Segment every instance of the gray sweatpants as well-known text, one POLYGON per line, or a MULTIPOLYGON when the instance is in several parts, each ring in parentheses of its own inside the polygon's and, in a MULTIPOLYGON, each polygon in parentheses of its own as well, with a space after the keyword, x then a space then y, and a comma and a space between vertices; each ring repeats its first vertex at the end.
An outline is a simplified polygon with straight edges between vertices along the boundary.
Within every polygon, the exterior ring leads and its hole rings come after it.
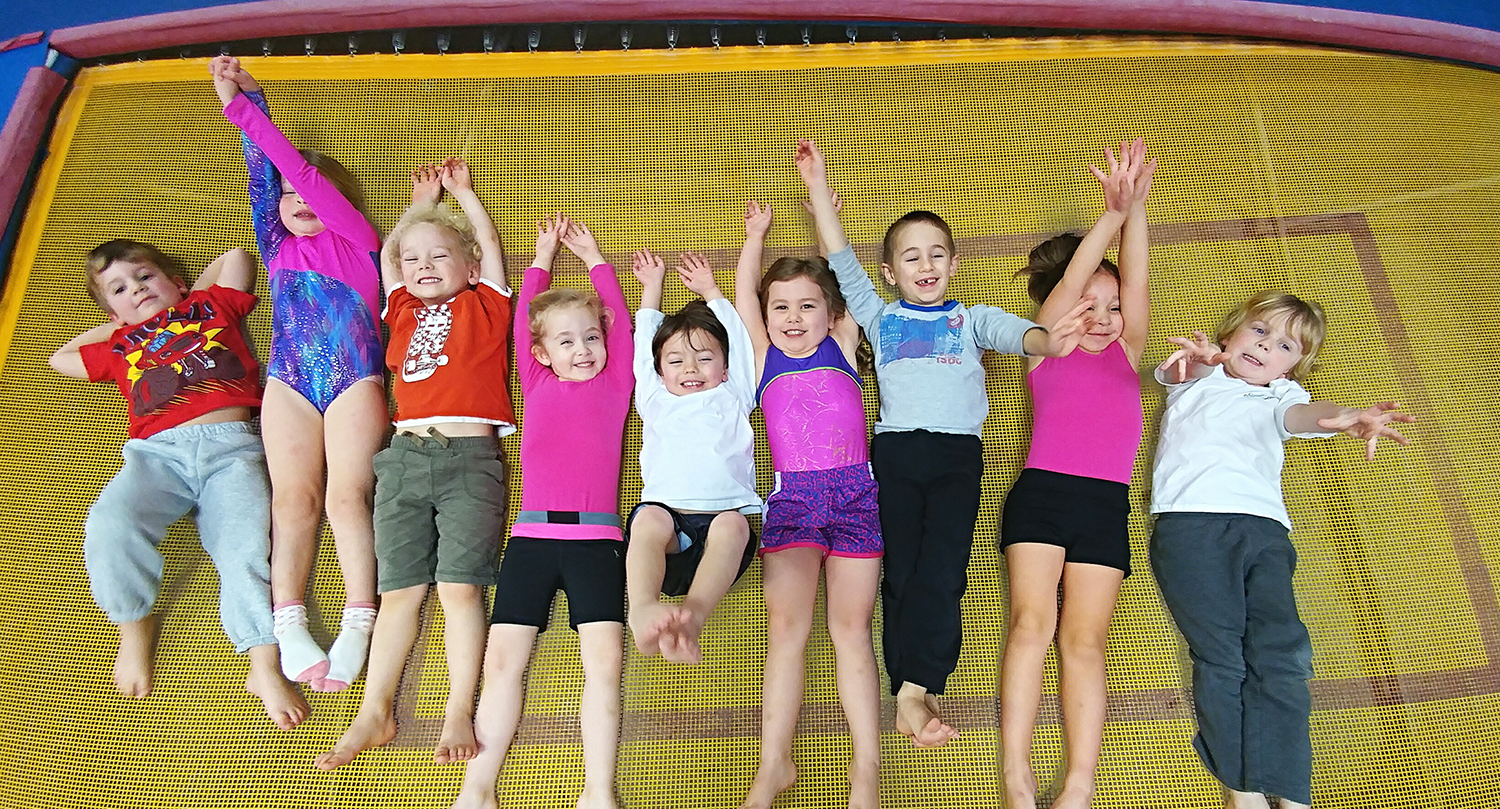
POLYGON ((175 427, 143 439, 131 439, 121 448, 125 464, 99 495, 85 524, 84 556, 94 598, 111 622, 121 625, 148 617, 159 594, 164 560, 158 549, 170 525, 195 508, 201 545, 213 561, 220 577, 220 618, 226 634, 241 654, 253 646, 274 644, 269 585, 269 483, 261 441, 245 421, 175 427))
POLYGON ((1167 513, 1157 515, 1150 545, 1152 567, 1166 605, 1188 645, 1193 665, 1193 686, 1198 732, 1193 744, 1206 767, 1224 785, 1237 791, 1262 792, 1311 804, 1310 696, 1307 682, 1312 676, 1312 644, 1298 613, 1293 587, 1296 553, 1285 527, 1276 520, 1243 514, 1167 513))

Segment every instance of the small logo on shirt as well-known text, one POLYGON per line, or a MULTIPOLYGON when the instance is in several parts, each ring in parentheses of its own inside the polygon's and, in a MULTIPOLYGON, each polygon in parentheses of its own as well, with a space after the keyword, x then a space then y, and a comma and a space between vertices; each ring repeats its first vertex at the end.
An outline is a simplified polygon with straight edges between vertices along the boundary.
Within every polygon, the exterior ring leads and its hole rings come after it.
POLYGON ((431 377, 437 369, 449 362, 449 357, 442 353, 451 331, 453 315, 447 303, 434 307, 418 307, 413 310, 417 325, 408 345, 406 357, 402 365, 402 379, 406 382, 417 382, 431 377))

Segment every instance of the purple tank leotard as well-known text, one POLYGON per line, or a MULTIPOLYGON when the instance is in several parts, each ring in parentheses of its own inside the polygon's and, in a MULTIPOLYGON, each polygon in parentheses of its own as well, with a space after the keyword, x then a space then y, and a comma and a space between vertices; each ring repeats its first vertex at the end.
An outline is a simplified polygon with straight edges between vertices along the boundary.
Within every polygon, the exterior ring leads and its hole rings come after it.
POLYGON ((761 552, 773 552, 794 547, 818 547, 827 555, 870 558, 883 555, 877 499, 878 489, 869 469, 866 424, 860 378, 850 366, 837 342, 829 335, 808 358, 790 358, 773 345, 768 347, 758 398, 764 415, 776 478, 775 490, 768 496, 761 552))

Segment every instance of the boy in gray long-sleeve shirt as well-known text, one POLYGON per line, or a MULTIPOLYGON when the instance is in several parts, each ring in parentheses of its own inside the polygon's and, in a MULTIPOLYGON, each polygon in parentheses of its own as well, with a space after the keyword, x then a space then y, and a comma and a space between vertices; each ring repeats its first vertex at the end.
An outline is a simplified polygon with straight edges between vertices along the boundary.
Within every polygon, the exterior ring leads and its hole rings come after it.
POLYGON ((940 720, 933 694, 941 693, 958 660, 962 633, 960 605, 979 506, 983 459, 981 429, 989 409, 981 357, 985 349, 1023 355, 1062 356, 1072 350, 1080 336, 1086 301, 1049 330, 997 308, 946 300, 946 291, 959 266, 950 229, 938 215, 916 210, 891 224, 884 239, 881 274, 900 293, 900 300, 886 304, 853 253, 833 205, 823 155, 811 141, 799 141, 796 163, 808 190, 818 230, 848 306, 873 348, 882 402, 870 454, 880 492, 881 523, 886 545, 883 594, 885 663, 897 701, 896 727, 920 746, 940 746, 958 735, 956 730, 940 720))

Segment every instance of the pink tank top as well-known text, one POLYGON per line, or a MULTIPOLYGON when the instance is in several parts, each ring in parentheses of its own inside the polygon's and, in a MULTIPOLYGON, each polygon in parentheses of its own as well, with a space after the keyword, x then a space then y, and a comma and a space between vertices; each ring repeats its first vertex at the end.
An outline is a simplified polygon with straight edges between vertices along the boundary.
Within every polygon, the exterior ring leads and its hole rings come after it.
POLYGON ((1026 467, 1129 484, 1142 433, 1143 418, 1138 374, 1118 340, 1096 355, 1078 348, 1063 358, 1047 358, 1025 378, 1033 400, 1033 433, 1026 467))

